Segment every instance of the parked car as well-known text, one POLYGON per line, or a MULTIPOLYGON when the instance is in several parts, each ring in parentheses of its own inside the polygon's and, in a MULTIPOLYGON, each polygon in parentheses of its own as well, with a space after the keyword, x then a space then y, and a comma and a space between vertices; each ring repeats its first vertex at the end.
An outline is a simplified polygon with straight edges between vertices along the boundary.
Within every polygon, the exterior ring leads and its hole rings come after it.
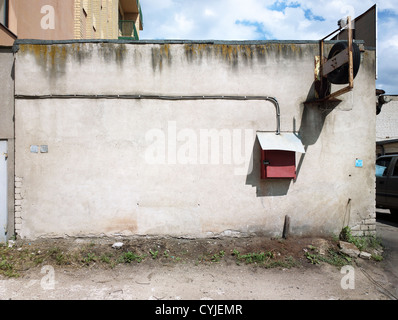
POLYGON ((391 213, 398 214, 398 153, 393 155, 387 155, 377 158, 376 163, 376 207, 390 209, 391 213))

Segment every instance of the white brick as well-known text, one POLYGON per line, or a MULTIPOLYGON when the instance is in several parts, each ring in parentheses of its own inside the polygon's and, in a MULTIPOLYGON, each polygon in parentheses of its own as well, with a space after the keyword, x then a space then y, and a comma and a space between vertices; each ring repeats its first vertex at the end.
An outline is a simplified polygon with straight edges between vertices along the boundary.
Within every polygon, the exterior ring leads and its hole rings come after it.
POLYGON ((367 219, 363 221, 365 222, 364 223, 368 225, 371 225, 376 223, 376 219, 367 219))
POLYGON ((363 236, 364 235, 364 231, 353 231, 350 233, 354 236, 363 236))

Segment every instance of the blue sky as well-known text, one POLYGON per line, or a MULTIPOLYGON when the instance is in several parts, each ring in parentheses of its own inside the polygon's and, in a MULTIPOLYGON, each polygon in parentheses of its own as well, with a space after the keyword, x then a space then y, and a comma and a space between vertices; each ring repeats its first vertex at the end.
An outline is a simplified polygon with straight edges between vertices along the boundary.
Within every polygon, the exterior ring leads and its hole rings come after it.
POLYGON ((398 82, 396 78, 398 71, 398 64, 394 62, 398 56, 398 0, 355 0, 351 1, 345 0, 309 0, 303 1, 275 0, 146 0, 140 0, 144 17, 144 29, 140 34, 140 39, 167 39, 216 40, 319 40, 337 28, 337 20, 347 16, 357 17, 376 3, 378 7, 378 73, 377 88, 385 90, 387 94, 398 94, 398 82))

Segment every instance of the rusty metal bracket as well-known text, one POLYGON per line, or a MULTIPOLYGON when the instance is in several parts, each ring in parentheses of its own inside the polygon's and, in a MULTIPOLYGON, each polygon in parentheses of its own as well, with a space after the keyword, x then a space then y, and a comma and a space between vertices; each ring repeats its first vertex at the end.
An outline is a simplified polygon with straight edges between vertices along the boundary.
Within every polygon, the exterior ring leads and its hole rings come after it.
POLYGON ((324 55, 324 43, 326 39, 343 29, 341 26, 339 28, 320 40, 320 55, 315 58, 315 72, 314 70, 315 78, 315 95, 316 101, 312 102, 322 102, 332 100, 339 96, 352 90, 354 86, 353 47, 353 33, 351 17, 347 16, 348 49, 344 50, 331 59, 327 60, 324 55), (327 77, 328 74, 346 63, 349 65, 349 73, 348 77, 349 81, 348 86, 332 93, 329 92, 327 77))

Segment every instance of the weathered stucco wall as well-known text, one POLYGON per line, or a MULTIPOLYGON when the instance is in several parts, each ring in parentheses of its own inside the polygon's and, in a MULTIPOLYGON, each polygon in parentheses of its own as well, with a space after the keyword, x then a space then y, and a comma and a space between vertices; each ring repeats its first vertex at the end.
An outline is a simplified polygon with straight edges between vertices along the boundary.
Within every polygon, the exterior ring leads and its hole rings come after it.
POLYGON ((201 237, 221 234, 228 235, 258 233, 281 236, 285 215, 291 217, 291 233, 298 235, 337 233, 346 224, 361 230, 368 230, 363 221, 372 222, 375 217, 374 208, 375 112, 374 51, 365 51, 353 92, 343 95, 341 103, 332 105, 307 105, 303 104, 313 93, 314 56, 318 54, 318 43, 314 42, 180 42, 101 43, 19 43, 16 58, 16 177, 21 180, 20 223, 15 227, 22 238, 65 236, 129 235, 166 235, 201 237), (181 95, 185 96, 234 95, 265 95, 275 97, 281 106, 281 132, 295 132, 301 137, 307 153, 296 155, 298 177, 294 180, 260 180, 260 148, 255 131, 275 131, 275 109, 272 103, 264 101, 125 99, 116 99, 114 95, 181 95), (31 153, 30 146, 48 146, 48 153, 31 153), (355 167, 356 159, 363 160, 363 168, 355 167), (94 95, 113 95, 107 98, 96 99, 94 95), (215 139, 206 139, 209 134, 215 139))

